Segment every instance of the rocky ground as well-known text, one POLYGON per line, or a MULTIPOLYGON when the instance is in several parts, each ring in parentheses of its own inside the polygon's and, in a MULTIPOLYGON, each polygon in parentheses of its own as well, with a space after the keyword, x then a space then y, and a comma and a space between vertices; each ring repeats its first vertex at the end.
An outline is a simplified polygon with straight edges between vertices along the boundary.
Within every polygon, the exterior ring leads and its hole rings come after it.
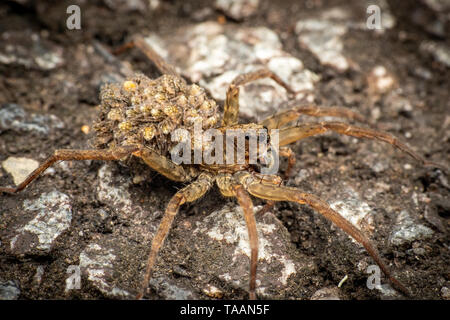
MULTIPOLYGON (((99 101, 98 96, 100 85, 124 79, 124 66, 157 78, 158 70, 135 48, 115 57, 104 51, 116 48, 132 36, 140 33, 165 58, 175 65, 187 80, 201 84, 222 106, 227 84, 238 74, 267 66, 301 93, 293 98, 271 80, 260 80, 241 89, 241 120, 254 122, 303 100, 326 106, 344 106, 362 113, 373 127, 391 132, 428 159, 449 166, 450 136, 450 37, 450 1, 293 1, 141 1, 39 1, 15 0, 0 3, 0 143, 0 186, 15 185, 57 148, 88 149, 99 101), (67 30, 67 7, 76 2, 81 7, 81 30, 67 30), (376 4, 381 11, 381 30, 367 29, 367 7, 376 4)), ((127 166, 123 163, 92 161, 58 163, 18 195, 0 195, 0 299, 129 299, 135 296, 144 272, 149 246, 170 197, 182 186, 148 170, 144 165, 127 166), (71 285, 79 269, 82 277, 79 290, 71 285)), ((450 205, 448 176, 439 169, 425 168, 406 155, 385 144, 328 133, 293 144, 297 161, 291 177, 284 183, 319 196, 371 237, 396 275, 420 299, 450 299, 450 205)), ((279 202, 272 211, 257 216, 260 245, 257 290, 260 299, 404 299, 383 276, 380 287, 372 290, 367 287, 368 269, 374 263, 363 248, 309 207, 279 202)), ((244 299, 248 297, 249 260, 246 226, 235 200, 222 198, 216 189, 197 202, 182 207, 160 254, 146 299, 244 299)), ((256 210, 265 203, 255 198, 256 210)), ((299 121, 317 121, 305 116, 299 121)))

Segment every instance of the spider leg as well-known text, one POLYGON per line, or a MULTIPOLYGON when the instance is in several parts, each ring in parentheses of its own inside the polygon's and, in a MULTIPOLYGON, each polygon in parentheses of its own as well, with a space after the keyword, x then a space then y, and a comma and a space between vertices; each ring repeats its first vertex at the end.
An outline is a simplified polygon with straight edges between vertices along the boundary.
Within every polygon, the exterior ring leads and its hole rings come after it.
POLYGON ((367 121, 362 115, 350 109, 343 107, 339 107, 335 106, 331 107, 321 107, 311 104, 310 105, 294 107, 290 109, 271 116, 261 121, 260 124, 270 129, 276 129, 280 128, 284 125, 298 118, 302 114, 315 117, 319 117, 330 116, 343 118, 360 121, 361 122, 366 123, 367 121))
POLYGON ((285 157, 287 157, 288 161, 288 166, 284 174, 284 178, 286 179, 289 178, 291 171, 294 166, 296 162, 296 158, 294 152, 288 147, 281 147, 279 150, 279 155, 285 157))
POLYGON ((32 181, 40 175, 40 174, 57 161, 66 160, 64 161, 71 160, 119 160, 129 155, 139 147, 131 146, 129 147, 120 147, 109 150, 83 150, 63 149, 55 150, 52 156, 48 157, 39 167, 29 174, 27 178, 15 188, 6 188, 4 187, 0 188, 0 192, 11 193, 15 193, 22 190, 32 181))
POLYGON ((142 287, 136 298, 141 300, 148 286, 152 271, 154 265, 159 251, 170 229, 174 219, 181 205, 187 202, 192 202, 200 198, 211 188, 213 180, 212 176, 206 173, 202 173, 197 180, 177 192, 171 199, 168 204, 161 222, 152 242, 147 264, 146 271, 142 285, 142 287))
POLYGON ((216 182, 221 192, 225 196, 233 196, 237 198, 239 205, 243 208, 244 218, 247 226, 251 251, 250 264, 249 298, 252 300, 256 300, 256 295, 255 291, 256 287, 256 278, 258 255, 258 236, 254 214, 252 201, 248 193, 241 184, 237 183, 230 174, 219 174, 216 178, 216 182))
POLYGON ((186 172, 182 166, 176 164, 169 159, 148 148, 141 148, 133 153, 133 155, 142 158, 145 163, 154 170, 163 175, 169 179, 174 181, 183 182, 190 180, 191 177, 188 172, 186 172))
POLYGON ((275 203, 275 201, 269 200, 267 200, 265 204, 256 214, 257 215, 262 215, 269 211, 274 207, 275 203))
POLYGON ((181 77, 174 67, 163 59, 145 40, 142 36, 135 36, 132 41, 129 42, 114 50, 114 54, 119 54, 128 49, 135 47, 137 48, 145 54, 149 60, 151 60, 162 74, 167 74, 176 76, 181 78, 181 77))
POLYGON ((226 99, 224 107, 224 114, 222 122, 222 126, 230 126, 238 123, 239 107, 239 87, 253 81, 260 79, 266 78, 270 78, 286 89, 289 93, 294 94, 294 90, 273 72, 267 69, 263 69, 239 75, 232 81, 227 90, 226 99))
POLYGON ((258 250, 258 237, 256 225, 256 221, 254 216, 253 207, 252 201, 248 193, 242 185, 235 185, 234 187, 235 195, 238 201, 244 212, 244 216, 248 231, 250 246, 251 250, 250 271, 250 281, 249 288, 250 290, 249 297, 252 301, 256 299, 256 295, 255 291, 256 287, 256 274, 257 270, 258 250))
POLYGON ((406 153, 424 166, 430 166, 440 168, 447 171, 445 167, 439 164, 426 160, 408 146, 389 133, 377 130, 356 126, 341 122, 322 122, 318 123, 306 123, 296 126, 279 129, 279 145, 283 146, 308 137, 321 134, 330 131, 359 138, 365 138, 382 141, 392 145, 398 149, 406 153))
POLYGON ((338 213, 331 208, 328 204, 316 196, 302 192, 298 189, 293 187, 288 187, 270 184, 270 182, 257 180, 251 174, 244 172, 238 172, 235 176, 250 194, 259 198, 275 201, 284 201, 295 202, 301 204, 307 204, 319 213, 336 225, 362 245, 379 266, 384 273, 397 288, 406 295, 410 295, 409 290, 395 278, 381 258, 376 248, 362 232, 338 213))

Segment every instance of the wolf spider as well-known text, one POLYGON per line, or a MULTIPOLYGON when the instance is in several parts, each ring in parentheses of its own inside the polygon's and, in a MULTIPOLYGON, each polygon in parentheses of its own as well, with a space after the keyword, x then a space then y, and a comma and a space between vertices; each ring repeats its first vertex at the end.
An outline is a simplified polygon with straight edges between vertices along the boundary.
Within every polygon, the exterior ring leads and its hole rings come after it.
POLYGON ((187 84, 174 67, 167 63, 139 36, 121 48, 137 47, 152 61, 163 75, 153 81, 142 75, 137 75, 119 85, 109 85, 103 88, 101 94, 102 108, 97 122, 94 127, 97 132, 97 144, 95 149, 86 150, 61 149, 56 151, 21 183, 15 188, 0 188, 0 192, 15 193, 24 189, 32 180, 57 161, 66 160, 123 160, 132 156, 140 158, 152 169, 174 181, 189 183, 172 197, 168 204, 161 222, 152 242, 142 286, 137 298, 142 298, 147 288, 158 253, 182 204, 200 199, 215 183, 224 197, 235 197, 242 208, 248 232, 251 251, 250 264, 249 299, 255 299, 256 278, 258 255, 258 237, 251 195, 268 201, 266 207, 277 201, 288 201, 308 205, 340 228, 362 245, 394 285, 406 295, 410 292, 392 274, 375 247, 363 233, 318 197, 295 188, 282 185, 282 178, 276 175, 263 175, 246 159, 245 164, 201 165, 176 164, 167 156, 170 145, 169 133, 181 126, 192 130, 192 119, 201 118, 211 128, 244 130, 250 128, 279 129, 279 155, 288 158, 287 176, 295 163, 295 157, 291 149, 285 146, 296 141, 330 131, 349 136, 383 141, 405 152, 425 166, 437 166, 427 161, 406 145, 388 133, 339 122, 304 123, 285 126, 302 115, 317 117, 332 116, 356 120, 364 120, 359 114, 342 107, 331 107, 325 108, 313 105, 302 105, 266 118, 258 124, 238 124, 239 104, 239 88, 252 81, 263 78, 271 78, 290 93, 294 93, 290 86, 269 70, 263 69, 238 76, 231 82, 226 93, 223 117, 219 115, 215 101, 208 98, 201 86, 187 84))

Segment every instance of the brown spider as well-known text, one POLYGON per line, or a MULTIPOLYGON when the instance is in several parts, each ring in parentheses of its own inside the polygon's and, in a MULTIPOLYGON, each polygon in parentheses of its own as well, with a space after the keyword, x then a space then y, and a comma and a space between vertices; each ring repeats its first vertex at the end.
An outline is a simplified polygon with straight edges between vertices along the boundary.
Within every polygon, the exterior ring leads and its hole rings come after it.
POLYGON ((202 120, 203 129, 216 128, 222 131, 226 129, 245 130, 250 128, 279 129, 279 155, 288 158, 287 176, 296 161, 292 150, 284 146, 302 139, 329 131, 360 138, 368 138, 386 142, 407 153, 425 166, 439 166, 426 160, 388 133, 338 122, 303 123, 291 126, 284 126, 303 114, 316 117, 333 116, 357 120, 364 120, 360 115, 348 109, 340 107, 323 108, 313 105, 300 106, 269 117, 257 124, 238 124, 239 104, 239 87, 261 78, 271 78, 292 94, 292 89, 275 74, 266 69, 241 75, 234 79, 227 90, 223 116, 219 115, 216 102, 208 98, 203 88, 195 84, 190 85, 141 38, 137 37, 123 48, 135 46, 144 52, 163 75, 154 80, 141 75, 134 75, 121 84, 108 84, 101 89, 101 111, 94 127, 96 131, 95 150, 77 150, 65 149, 57 150, 22 182, 16 188, 0 188, 0 192, 15 193, 24 189, 32 180, 57 161, 64 160, 123 160, 131 156, 139 157, 152 169, 172 180, 189 184, 176 193, 169 202, 159 227, 153 239, 141 291, 136 298, 142 298, 147 288, 158 253, 181 205, 199 199, 216 183, 222 194, 227 197, 235 197, 242 208, 248 231, 251 250, 250 269, 249 298, 255 299, 256 276, 258 256, 258 237, 252 202, 250 195, 267 200, 269 208, 276 201, 290 201, 308 205, 334 223, 363 246, 395 286, 407 295, 409 290, 394 278, 375 247, 363 233, 318 197, 295 188, 283 186, 280 176, 260 173, 257 167, 249 163, 247 150, 245 164, 176 164, 170 158, 170 151, 175 144, 170 138, 170 133, 176 129, 183 128, 191 132, 195 121, 202 120))

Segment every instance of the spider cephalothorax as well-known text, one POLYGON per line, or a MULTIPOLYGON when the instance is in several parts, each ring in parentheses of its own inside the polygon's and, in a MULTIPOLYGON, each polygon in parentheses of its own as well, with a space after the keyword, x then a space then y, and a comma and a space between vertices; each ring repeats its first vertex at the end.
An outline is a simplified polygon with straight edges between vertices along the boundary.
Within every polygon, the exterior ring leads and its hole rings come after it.
MULTIPOLYGON (((252 202, 250 195, 267 200, 269 205, 276 201, 289 201, 308 205, 346 232, 363 246, 397 288, 407 294, 407 289, 392 276, 387 266, 382 260, 376 248, 362 232, 319 198, 293 187, 283 186, 281 176, 261 172, 249 161, 250 143, 245 143, 244 162, 239 162, 210 163, 202 160, 188 164, 173 162, 171 151, 177 142, 171 139, 171 133, 177 129, 184 129, 190 139, 196 139, 195 124, 200 122, 202 130, 215 129, 220 133, 225 133, 229 130, 277 130, 277 154, 288 158, 287 176, 295 163, 294 153, 286 145, 305 138, 330 131, 350 136, 379 140, 388 143, 405 152, 424 165, 439 166, 427 161, 406 145, 388 133, 340 122, 317 122, 288 124, 303 114, 316 117, 332 116, 356 120, 364 120, 359 114, 343 107, 330 107, 324 108, 313 105, 301 105, 267 118, 257 124, 238 124, 239 102, 239 87, 256 79, 271 78, 292 94, 291 88, 272 72, 264 69, 241 75, 234 79, 227 90, 223 116, 218 114, 216 102, 208 98, 204 90, 196 84, 188 85, 175 70, 153 51, 142 38, 136 38, 132 44, 141 49, 156 65, 163 75, 154 81, 142 75, 135 75, 120 84, 109 84, 101 90, 101 111, 95 126, 96 134, 96 150, 58 150, 15 188, 0 188, 0 192, 14 193, 23 189, 36 177, 55 162, 61 160, 120 160, 133 156, 141 159, 153 170, 172 180, 187 184, 175 194, 169 202, 159 227, 152 241, 147 267, 139 297, 144 295, 159 251, 182 204, 199 199, 215 184, 224 196, 236 198, 243 210, 248 230, 251 251, 250 264, 250 298, 256 298, 256 275, 258 255, 258 237, 252 202)), ((222 160, 229 155, 229 149, 224 148, 222 160)), ((196 151, 194 145, 187 152, 196 151)), ((269 141, 268 136, 263 142, 269 141)))

